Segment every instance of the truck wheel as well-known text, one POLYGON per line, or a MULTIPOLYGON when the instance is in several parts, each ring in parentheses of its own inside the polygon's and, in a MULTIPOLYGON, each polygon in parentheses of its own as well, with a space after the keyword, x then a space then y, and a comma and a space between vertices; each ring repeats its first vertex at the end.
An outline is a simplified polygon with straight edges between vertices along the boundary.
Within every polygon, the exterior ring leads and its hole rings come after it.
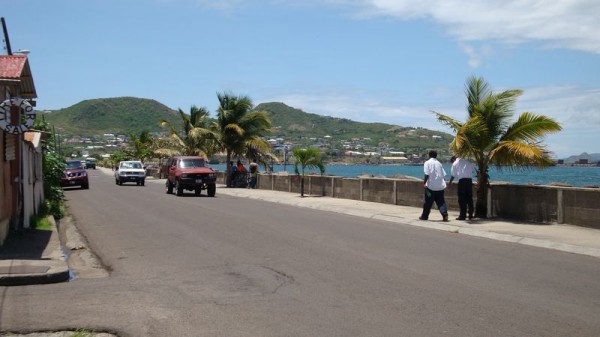
POLYGON ((142 180, 140 184, 142 185, 140 186, 144 186, 145 184, 145 180, 142 180))
POLYGON ((216 185, 214 184, 212 184, 207 186, 207 195, 210 197, 214 197, 216 192, 216 185))
POLYGON ((178 196, 182 196, 183 194, 183 187, 178 180, 177 182, 176 180, 175 190, 176 188, 176 195, 178 196))

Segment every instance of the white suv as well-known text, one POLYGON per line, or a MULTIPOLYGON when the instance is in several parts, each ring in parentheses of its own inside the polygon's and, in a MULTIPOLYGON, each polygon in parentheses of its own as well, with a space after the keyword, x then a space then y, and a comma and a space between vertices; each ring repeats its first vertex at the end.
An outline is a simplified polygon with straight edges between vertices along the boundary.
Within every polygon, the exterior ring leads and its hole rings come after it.
POLYGON ((121 161, 118 166, 114 173, 115 179, 115 184, 121 185, 125 182, 134 182, 138 185, 144 186, 145 182, 146 173, 143 164, 139 161, 121 161))

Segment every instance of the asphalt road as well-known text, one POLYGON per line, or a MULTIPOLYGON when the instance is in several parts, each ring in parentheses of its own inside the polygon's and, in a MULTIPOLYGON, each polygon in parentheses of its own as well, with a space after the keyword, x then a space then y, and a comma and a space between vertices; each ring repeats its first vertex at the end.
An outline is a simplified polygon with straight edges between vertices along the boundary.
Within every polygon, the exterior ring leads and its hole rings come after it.
POLYGON ((91 169, 90 190, 67 190, 69 208, 81 233, 86 236, 93 250, 110 270, 110 276, 99 278, 78 278, 68 283, 34 286, 0 288, 0 330, 57 330, 80 327, 113 332, 123 336, 496 336, 600 336, 600 261, 595 258, 432 230, 224 195, 194 197, 191 192, 182 197, 166 194, 162 184, 146 183, 145 187, 132 184, 116 186, 113 178, 91 169))

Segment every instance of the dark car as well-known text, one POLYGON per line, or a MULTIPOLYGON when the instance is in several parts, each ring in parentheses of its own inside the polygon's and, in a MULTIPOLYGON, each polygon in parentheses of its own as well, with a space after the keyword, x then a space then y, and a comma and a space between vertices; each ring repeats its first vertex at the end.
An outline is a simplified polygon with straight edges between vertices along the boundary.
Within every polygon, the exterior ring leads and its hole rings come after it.
POLYGON ((196 196, 200 195, 202 190, 206 189, 208 197, 214 197, 216 190, 216 175, 213 169, 209 167, 206 161, 203 157, 195 156, 178 156, 172 158, 169 163, 167 170, 167 178, 166 185, 167 193, 171 194, 175 188, 177 197, 183 195, 184 190, 194 191, 196 196))
POLYGON ((83 168, 80 160, 67 160, 66 163, 66 168, 64 172, 64 175, 61 181, 61 186, 66 187, 80 186, 83 189, 88 189, 89 185, 88 176, 86 170, 83 168))
POLYGON ((96 169, 96 159, 94 158, 86 158, 85 163, 85 168, 88 169, 96 169))

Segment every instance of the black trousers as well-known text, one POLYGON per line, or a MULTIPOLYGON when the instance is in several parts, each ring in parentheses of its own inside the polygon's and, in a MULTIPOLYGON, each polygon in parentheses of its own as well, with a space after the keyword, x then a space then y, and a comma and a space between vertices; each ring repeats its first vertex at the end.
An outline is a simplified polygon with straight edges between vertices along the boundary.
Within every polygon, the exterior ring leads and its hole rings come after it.
POLYGON ((426 220, 429 216, 433 203, 435 202, 440 213, 444 216, 448 215, 447 211, 447 207, 444 196, 444 190, 438 191, 433 191, 425 187, 425 194, 423 208, 421 218, 426 220))
POLYGON ((468 178, 463 178, 458 181, 458 200, 460 212, 459 217, 466 218, 468 210, 469 217, 473 216, 474 209, 473 202, 473 196, 472 179, 468 178))

